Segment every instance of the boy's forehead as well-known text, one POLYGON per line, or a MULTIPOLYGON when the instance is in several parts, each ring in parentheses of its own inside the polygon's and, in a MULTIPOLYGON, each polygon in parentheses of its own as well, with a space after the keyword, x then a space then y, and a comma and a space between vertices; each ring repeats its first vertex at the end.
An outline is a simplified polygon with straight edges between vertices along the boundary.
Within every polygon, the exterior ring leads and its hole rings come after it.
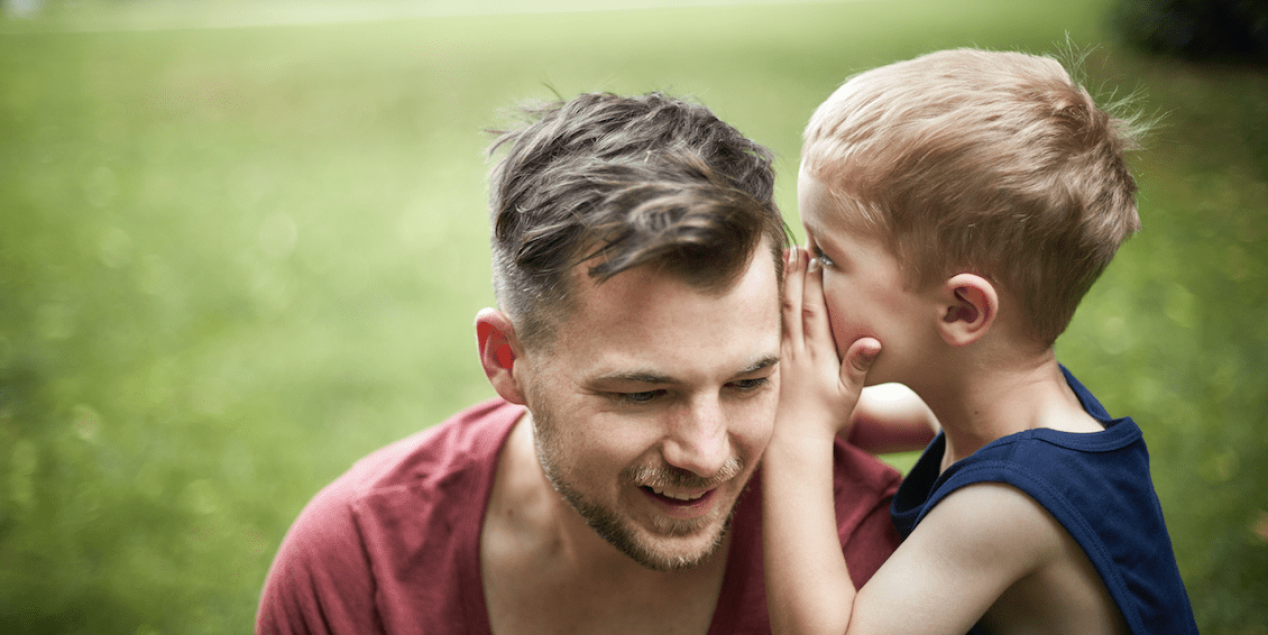
POLYGON ((859 212, 847 199, 816 177, 803 170, 798 179, 798 191, 799 211, 803 225, 812 233, 821 235, 825 232, 844 231, 856 228, 857 222, 850 222, 859 212))

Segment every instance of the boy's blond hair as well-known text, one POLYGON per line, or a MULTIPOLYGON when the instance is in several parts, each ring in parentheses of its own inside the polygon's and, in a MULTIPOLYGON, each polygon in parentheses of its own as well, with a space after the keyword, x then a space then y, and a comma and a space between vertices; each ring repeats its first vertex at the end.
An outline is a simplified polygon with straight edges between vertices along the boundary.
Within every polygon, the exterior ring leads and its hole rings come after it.
POLYGON ((1017 53, 961 49, 937 52, 854 75, 815 111, 804 134, 801 170, 825 184, 841 204, 846 227, 883 239, 902 265, 910 286, 925 286, 964 270, 982 275, 1013 294, 1030 320, 1032 336, 1048 347, 1067 326, 1084 294, 1103 271, 1122 242, 1140 228, 1135 201, 1136 186, 1122 154, 1133 142, 1132 123, 1109 115, 1054 59, 1017 53))

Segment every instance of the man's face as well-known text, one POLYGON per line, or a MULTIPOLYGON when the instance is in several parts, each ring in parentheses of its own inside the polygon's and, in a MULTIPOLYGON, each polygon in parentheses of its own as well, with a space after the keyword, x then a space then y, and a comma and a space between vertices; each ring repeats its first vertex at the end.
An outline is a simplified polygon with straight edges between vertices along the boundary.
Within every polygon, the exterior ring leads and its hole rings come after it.
POLYGON ((557 326, 552 343, 517 361, 516 372, 533 415, 538 457, 555 488, 605 539, 643 565, 658 570, 675 570, 699 564, 716 550, 725 533, 734 506, 758 462, 771 434, 778 393, 776 370, 780 343, 780 310, 775 269, 766 249, 760 247, 740 281, 722 293, 705 293, 673 277, 645 267, 623 272, 598 286, 579 269, 574 274, 574 310, 557 326))

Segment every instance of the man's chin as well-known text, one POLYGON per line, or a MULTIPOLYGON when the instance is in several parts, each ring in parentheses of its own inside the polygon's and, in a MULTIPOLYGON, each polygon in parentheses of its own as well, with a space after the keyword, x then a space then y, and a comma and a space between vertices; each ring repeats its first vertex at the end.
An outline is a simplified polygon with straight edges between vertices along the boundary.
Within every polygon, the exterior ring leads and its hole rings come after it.
POLYGON ((643 566, 656 571, 669 572, 688 569, 701 565, 712 557, 724 543, 730 527, 730 516, 723 521, 704 524, 688 523, 674 523, 668 526, 659 526, 650 531, 646 528, 625 526, 600 528, 592 526, 614 547, 643 566))
POLYGON ((670 538, 664 537, 633 539, 625 543, 609 540, 616 548, 646 568, 663 572, 670 572, 691 569, 704 563, 716 553, 724 542, 726 527, 718 529, 710 529, 706 535, 681 536, 670 538))
POLYGON ((610 508, 595 504, 581 496, 574 490, 556 485, 556 489, 590 527, 609 544, 641 565, 652 570, 668 572, 688 569, 702 564, 719 550, 730 527, 736 504, 734 500, 728 501, 725 514, 719 509, 705 516, 696 518, 673 518, 652 514, 639 520, 610 508))

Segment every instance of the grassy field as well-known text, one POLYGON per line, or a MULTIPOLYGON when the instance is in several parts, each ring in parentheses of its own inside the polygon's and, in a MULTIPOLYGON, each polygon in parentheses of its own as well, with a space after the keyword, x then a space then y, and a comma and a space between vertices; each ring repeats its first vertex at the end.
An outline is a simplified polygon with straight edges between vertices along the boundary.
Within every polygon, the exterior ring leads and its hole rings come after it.
POLYGON ((954 45, 1055 52, 1067 40, 1095 48, 1086 69, 1093 87, 1147 90, 1141 107, 1165 119, 1136 161, 1145 231, 1124 248, 1059 345, 1060 357, 1115 413, 1135 416, 1150 443, 1155 481, 1203 632, 1268 635, 1268 442, 1261 429, 1268 420, 1268 73, 1255 69, 1144 58, 1116 47, 1105 27, 1103 1, 898 0, 560 13, 441 16, 284 25, 282 17, 256 20, 222 2, 195 14, 104 3, 0 22, 0 630, 9 633, 237 633, 249 631, 262 578, 284 531, 311 495, 367 452, 492 394, 476 364, 472 317, 491 302, 485 209, 486 129, 507 122, 503 109, 521 100, 590 91, 664 91, 693 96, 779 154, 778 202, 796 227, 795 170, 801 127, 813 108, 851 72, 954 45))

